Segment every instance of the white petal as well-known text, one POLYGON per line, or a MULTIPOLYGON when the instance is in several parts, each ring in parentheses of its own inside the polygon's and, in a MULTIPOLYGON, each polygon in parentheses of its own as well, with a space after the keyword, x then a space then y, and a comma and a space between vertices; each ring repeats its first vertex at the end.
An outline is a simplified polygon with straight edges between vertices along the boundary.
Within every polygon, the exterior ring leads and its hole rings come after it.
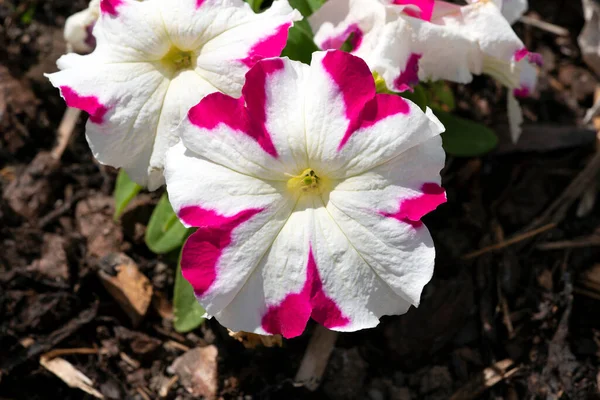
POLYGON ((442 132, 443 127, 431 112, 423 113, 418 106, 395 95, 375 95, 375 87, 369 69, 360 58, 338 51, 315 53, 311 65, 311 74, 305 107, 308 155, 311 162, 311 167, 332 179, 340 179, 355 175, 390 160, 410 148, 442 132))
POLYGON ((70 51, 84 54, 89 53, 94 50, 96 41, 91 32, 100 14, 100 0, 92 0, 87 8, 67 18, 64 30, 64 37, 70 51))
POLYGON ((400 296, 414 305, 418 305, 422 288, 430 279, 433 272, 435 253, 432 241, 426 228, 420 221, 421 217, 445 201, 445 194, 440 187, 439 170, 443 167, 444 155, 439 137, 435 137, 411 149, 400 156, 365 173, 346 180, 333 189, 330 195, 327 209, 355 248, 377 274, 382 279, 400 296))
POLYGON ((184 246, 182 258, 182 272, 194 288, 197 295, 209 314, 216 315, 231 302, 244 285, 250 274, 254 271, 292 211, 295 199, 285 196, 285 183, 267 182, 241 174, 208 161, 188 150, 180 142, 168 151, 165 175, 170 201, 179 217, 186 225, 199 227, 184 246))
POLYGON ((528 9, 528 0, 503 0, 501 9, 504 16, 511 25, 515 23, 528 9))
POLYGON ((267 10, 259 14, 252 13, 247 4, 243 3, 245 13, 238 12, 235 16, 228 20, 227 30, 209 39, 202 47, 197 59, 197 71, 206 79, 225 93, 238 97, 244 81, 244 74, 260 59, 279 56, 286 43, 289 29, 294 21, 300 20, 301 16, 297 10, 293 10, 286 1, 279 0, 274 2, 267 10))
POLYGON ((123 167, 134 181, 143 185, 147 184, 149 163, 153 150, 153 145, 164 99, 170 83, 151 63, 130 63, 102 65, 96 64, 91 56, 80 57, 92 62, 83 63, 77 68, 70 68, 47 76, 54 86, 61 89, 61 93, 70 107, 79 108, 89 113, 90 117, 86 127, 86 135, 94 156, 102 163, 118 167, 123 167))
POLYGON ((513 94, 509 92, 507 96, 507 102, 508 118, 511 137, 513 143, 517 143, 519 139, 522 132, 521 126, 523 122, 523 115, 522 110, 518 101, 513 94))

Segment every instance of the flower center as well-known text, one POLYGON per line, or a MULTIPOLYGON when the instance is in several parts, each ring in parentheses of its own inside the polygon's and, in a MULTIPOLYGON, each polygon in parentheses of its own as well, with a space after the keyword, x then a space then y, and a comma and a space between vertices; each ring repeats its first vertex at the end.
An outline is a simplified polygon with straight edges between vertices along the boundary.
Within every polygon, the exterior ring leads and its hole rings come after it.
POLYGON ((313 169, 308 168, 299 175, 293 176, 288 180, 287 185, 288 189, 294 192, 299 192, 302 194, 314 193, 316 194, 321 193, 324 188, 325 184, 325 180, 317 175, 313 169))
POLYGON ((169 51, 161 60, 161 61, 168 69, 173 71, 174 73, 182 70, 191 68, 193 63, 192 55, 192 51, 184 51, 174 46, 172 46, 169 51))

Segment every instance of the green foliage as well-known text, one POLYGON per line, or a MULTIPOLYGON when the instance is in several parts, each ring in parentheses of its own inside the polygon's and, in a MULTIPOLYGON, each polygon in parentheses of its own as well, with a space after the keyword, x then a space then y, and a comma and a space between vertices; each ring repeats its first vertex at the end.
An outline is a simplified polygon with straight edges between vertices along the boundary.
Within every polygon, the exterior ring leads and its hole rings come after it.
POLYGON ((305 18, 313 14, 317 10, 324 4, 326 0, 289 0, 290 5, 294 8, 298 10, 305 18))
POLYGON ((145 240, 146 244, 150 250, 157 254, 164 254, 174 250, 182 246, 188 234, 188 229, 184 227, 173 210, 165 192, 151 215, 145 235, 145 240))
POLYGON ((438 105, 446 111, 453 111, 456 106, 454 95, 449 85, 444 81, 436 81, 429 84, 429 87, 432 99, 432 102, 438 105))
POLYGON ((413 92, 407 91, 402 92, 400 95, 405 98, 412 101, 417 105, 424 111, 429 104, 429 98, 426 91, 423 86, 419 84, 413 88, 413 92))
POLYGON ((490 129, 483 125, 473 121, 462 118, 440 110, 435 110, 435 114, 446 128, 446 130, 442 135, 444 150, 450 155, 462 157, 469 157, 480 156, 487 153, 495 148, 498 140, 496 134, 490 129))
POLYGON ((204 317, 205 311, 198 302, 194 294, 193 289, 189 282, 183 276, 181 270, 181 255, 180 255, 175 279, 173 300, 174 312, 174 327, 177 332, 188 332, 196 328, 204 322, 204 317))
POLYGON ((293 27, 290 28, 286 46, 282 52, 281 56, 284 57, 286 56, 293 60, 300 61, 309 65, 312 57, 312 53, 319 50, 312 38, 313 37, 311 28, 307 21, 303 19, 303 20, 295 22, 293 27))
POLYGON ((256 13, 260 12, 262 4, 264 0, 246 0, 246 1, 250 6, 255 13, 256 13))
POLYGON ((33 20, 36 10, 36 4, 32 4, 21 14, 20 18, 20 22, 25 25, 29 25, 33 20))
POLYGON ((115 201, 115 205, 114 220, 117 221, 131 200, 138 194, 142 187, 131 180, 123 169, 121 169, 118 174, 115 187, 113 194, 115 201))

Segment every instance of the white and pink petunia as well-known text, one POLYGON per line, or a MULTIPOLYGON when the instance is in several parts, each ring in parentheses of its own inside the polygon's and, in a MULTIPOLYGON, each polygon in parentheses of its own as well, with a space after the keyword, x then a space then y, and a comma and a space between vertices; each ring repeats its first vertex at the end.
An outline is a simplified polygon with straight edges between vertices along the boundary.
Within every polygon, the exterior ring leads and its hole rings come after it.
POLYGON ((310 317, 327 328, 340 331, 353 331, 376 326, 383 315, 406 313, 411 305, 418 306, 422 290, 433 274, 435 251, 431 237, 421 218, 447 200, 439 176, 445 160, 440 134, 444 128, 429 109, 424 113, 418 106, 396 95, 377 94, 372 74, 362 59, 341 51, 315 52, 310 66, 284 58, 261 60, 248 72, 241 99, 214 92, 192 108, 178 129, 182 141, 167 152, 165 175, 171 205, 185 225, 198 228, 184 246, 181 263, 183 275, 190 282, 207 313, 232 330, 294 337, 302 333, 310 317))
MULTIPOLYGON (((462 6, 436 0, 330 0, 309 19, 315 33, 315 42, 322 48, 335 48, 338 44, 348 42, 352 48, 352 53, 362 58, 383 78, 390 89, 397 91, 409 90, 420 81, 434 80, 446 80, 467 84, 473 79, 473 75, 486 74, 493 76, 510 89, 511 116, 519 113, 518 104, 511 95, 526 96, 534 90, 537 79, 536 65, 541 64, 541 56, 528 52, 503 15, 498 4, 490 0, 473 1, 462 6)), ((513 124, 513 137, 517 138, 521 130, 517 124, 513 124)))
POLYGON ((179 141, 174 130, 190 108, 209 93, 222 92, 235 96, 240 94, 246 72, 260 59, 279 55, 286 43, 289 27, 302 16, 291 8, 286 0, 276 0, 269 9, 257 15, 241 0, 146 0, 141 2, 134 0, 100 0, 100 16, 93 30, 97 48, 89 55, 68 54, 58 59, 59 72, 48 75, 53 85, 59 89, 68 106, 82 109, 90 114, 86 129, 87 139, 94 154, 101 163, 123 168, 133 180, 153 190, 164 183, 163 171, 165 154, 168 148, 179 141))
POLYGON ((86 54, 92 52, 95 48, 96 44, 96 40, 92 33, 94 26, 100 15, 100 0, 91 0, 87 8, 74 14, 68 18, 65 23, 64 34, 64 38, 67 44, 67 48, 68 52, 73 52, 81 54, 86 54))

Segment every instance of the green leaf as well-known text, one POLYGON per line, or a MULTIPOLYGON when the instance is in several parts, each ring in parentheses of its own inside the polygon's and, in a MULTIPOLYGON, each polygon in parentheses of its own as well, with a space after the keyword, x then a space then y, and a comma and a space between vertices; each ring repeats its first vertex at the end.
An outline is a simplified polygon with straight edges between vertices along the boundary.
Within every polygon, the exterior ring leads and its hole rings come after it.
POLYGON ((257 13, 261 11, 261 7, 264 0, 246 0, 246 1, 250 6, 255 13, 257 13))
POLYGON ((418 85, 413 88, 413 92, 407 91, 402 92, 400 95, 405 98, 410 100, 416 104, 424 111, 429 104, 429 101, 426 90, 420 85, 418 85))
POLYGON ((495 132, 483 125, 473 121, 452 115, 452 114, 439 110, 434 110, 435 114, 446 128, 446 130, 442 135, 444 149, 450 155, 462 157, 470 157, 479 156, 487 153, 496 147, 498 140, 495 132))
POLYGON ((174 311, 174 326, 175 330, 182 333, 191 331, 196 328, 204 322, 205 318, 203 318, 205 311, 198 302, 195 296, 191 285, 182 275, 180 261, 181 263, 181 253, 176 272, 173 301, 174 311))
POLYGON ((294 8, 298 10, 305 17, 312 15, 316 11, 324 4, 326 0, 289 0, 289 4, 294 8))
POLYGON ((188 229, 184 227, 173 210, 170 204, 166 192, 161 198, 151 215, 145 235, 145 240, 146 244, 150 250, 157 254, 165 254, 182 246, 188 234, 188 229))
POLYGON ((36 10, 36 4, 34 4, 29 6, 25 12, 20 16, 20 20, 22 24, 27 25, 31 24, 32 21, 36 10))
POLYGON ((131 180, 123 169, 120 169, 117 178, 113 196, 115 200, 115 205, 114 220, 117 221, 131 200, 138 194, 142 187, 131 180))
POLYGON ((442 81, 436 81, 431 84, 431 89, 434 99, 441 105, 445 106, 444 110, 451 111, 455 110, 455 100, 454 95, 450 87, 446 82, 442 81))
POLYGON ((312 32, 308 23, 304 20, 295 23, 294 26, 289 29, 288 40, 286 46, 282 52, 281 56, 284 57, 286 56, 293 60, 300 61, 309 65, 312 57, 312 53, 319 50, 312 38, 312 32))

